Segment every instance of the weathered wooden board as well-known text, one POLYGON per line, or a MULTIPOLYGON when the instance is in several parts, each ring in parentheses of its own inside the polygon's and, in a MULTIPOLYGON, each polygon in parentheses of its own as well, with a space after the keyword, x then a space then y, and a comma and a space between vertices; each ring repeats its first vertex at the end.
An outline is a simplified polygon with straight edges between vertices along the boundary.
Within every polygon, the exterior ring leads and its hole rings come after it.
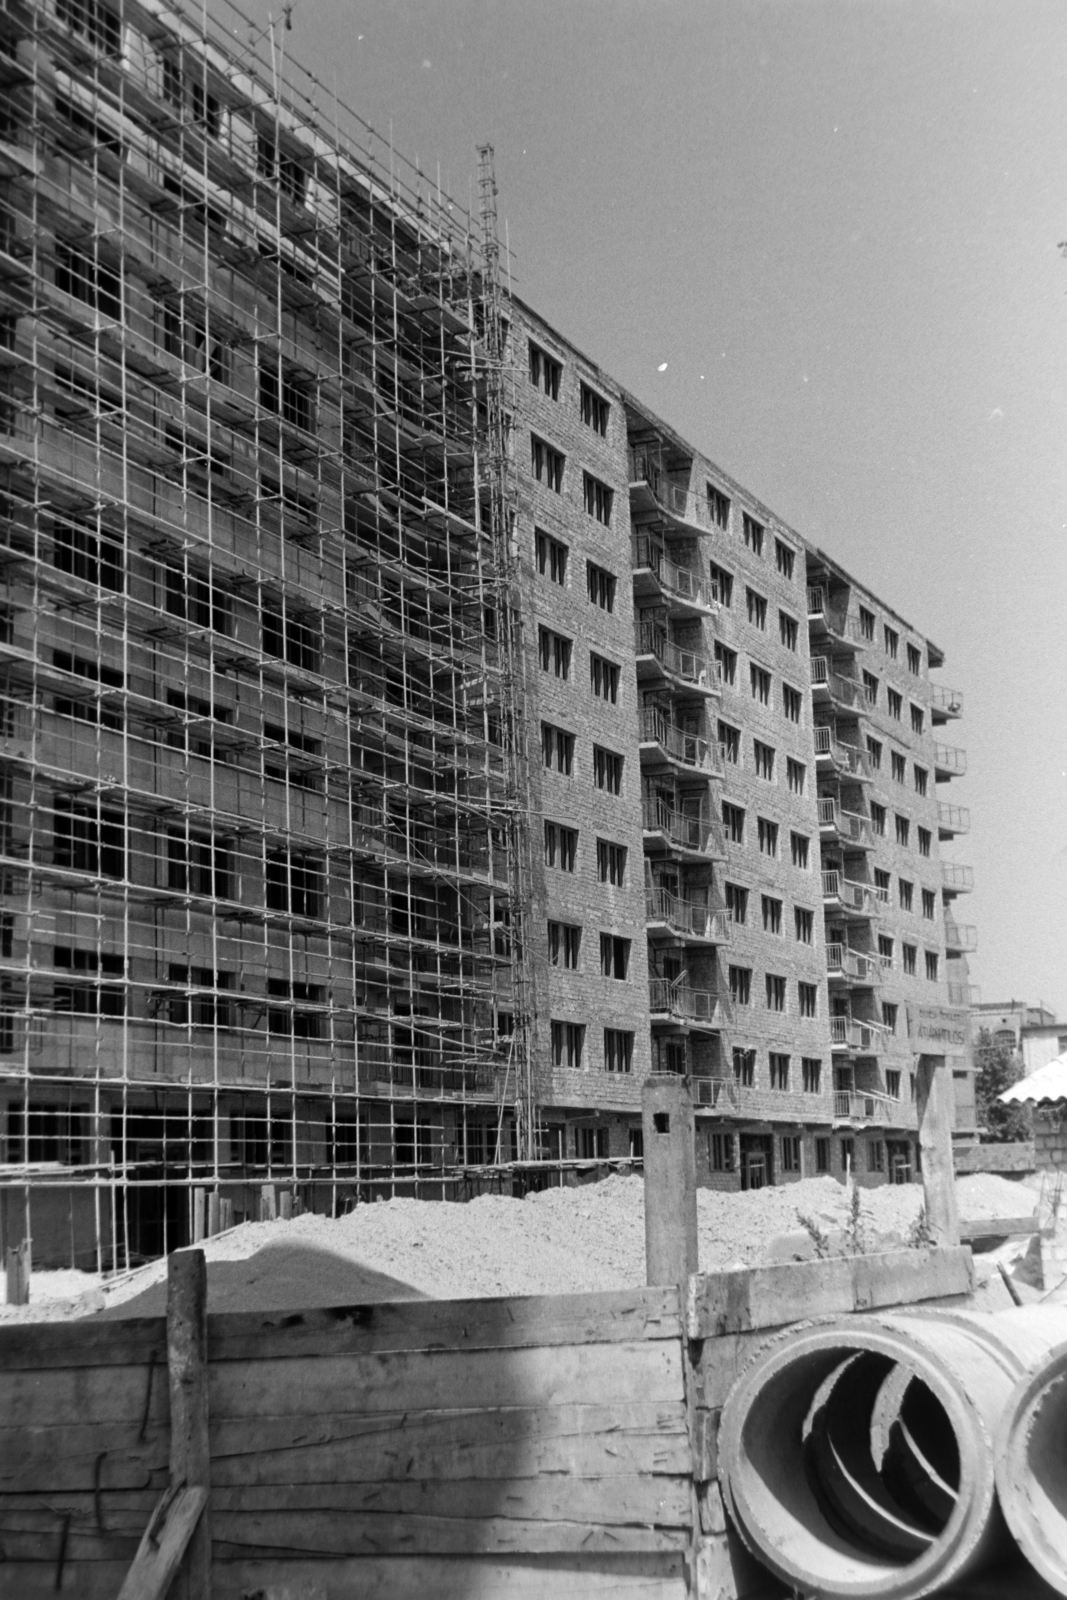
POLYGON ((690 1279, 686 1319, 687 1335, 692 1339, 717 1338, 761 1328, 767 1329, 814 1317, 916 1303, 924 1300, 973 1292, 973 1265, 969 1249, 957 1246, 924 1251, 912 1250, 779 1265, 697 1276, 690 1279))
POLYGON ((208 1491, 203 1487, 187 1487, 177 1491, 172 1502, 164 1506, 165 1518, 161 1529, 147 1528, 117 1600, 165 1600, 172 1581, 183 1561, 207 1503, 208 1491))
POLYGON ((1035 1234, 1040 1231, 1039 1218, 1033 1213, 1023 1216, 960 1220, 959 1228, 961 1241, 1035 1234))
MULTIPOLYGON (((216 1314, 208 1318, 208 1353, 211 1363, 268 1358, 283 1359, 409 1351, 464 1350, 623 1342, 680 1337, 679 1293, 675 1287, 660 1287, 599 1294, 440 1302, 404 1302, 293 1312, 216 1314)), ((166 1365, 165 1319, 158 1317, 0 1328, 0 1371, 89 1366, 138 1366, 152 1361, 166 1365)))
MULTIPOLYGON (((363 1415, 257 1417, 219 1420, 210 1424, 213 1484, 407 1481, 427 1476, 447 1480, 521 1478, 554 1473, 603 1477, 633 1473, 685 1474, 689 1467, 684 1404, 634 1402, 622 1415, 616 1406, 574 1406, 363 1415)), ((167 1438, 161 1430, 139 1443, 138 1429, 128 1424, 0 1429, 0 1492, 47 1487, 51 1491, 111 1492, 159 1485, 167 1465, 167 1438)))

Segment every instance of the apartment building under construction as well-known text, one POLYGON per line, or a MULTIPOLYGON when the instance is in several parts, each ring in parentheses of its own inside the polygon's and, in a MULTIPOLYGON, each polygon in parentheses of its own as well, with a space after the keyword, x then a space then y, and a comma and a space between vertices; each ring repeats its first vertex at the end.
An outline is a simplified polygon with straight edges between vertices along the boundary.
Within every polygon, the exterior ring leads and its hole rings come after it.
POLYGON ((688 1073, 695 1087, 703 1180, 729 1186, 853 1168, 876 1182, 915 1163, 908 1007, 955 1011, 973 934, 942 913, 967 872, 940 862, 939 842, 964 830, 964 813, 935 799, 963 758, 934 741, 959 701, 930 683, 937 651, 501 287, 491 163, 483 158, 478 215, 468 216, 285 57, 285 29, 258 32, 222 3, 213 17, 148 0, 0 0, 0 549, 3 555, 0 888, 0 1244, 32 1234, 36 1257, 111 1265, 188 1241, 197 1191, 218 1195, 235 1218, 256 1214, 262 1185, 280 1186, 322 1212, 393 1192, 461 1198, 520 1169, 639 1156, 639 1086, 650 1070, 688 1073))

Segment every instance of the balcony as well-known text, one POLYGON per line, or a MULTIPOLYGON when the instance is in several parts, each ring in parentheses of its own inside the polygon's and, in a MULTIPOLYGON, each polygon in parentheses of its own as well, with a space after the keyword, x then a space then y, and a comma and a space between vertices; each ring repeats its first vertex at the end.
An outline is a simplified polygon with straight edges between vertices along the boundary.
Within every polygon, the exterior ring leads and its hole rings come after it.
POLYGON ((718 746, 704 738, 686 731, 672 722, 666 713, 657 707, 645 706, 642 710, 641 738, 643 765, 655 765, 661 762, 677 765, 692 773, 702 773, 710 776, 721 771, 721 760, 718 746))
POLYGON ((963 697, 960 691, 935 684, 932 688, 931 707, 931 720, 935 726, 942 725, 963 715, 963 697))
POLYGON ((970 808, 937 802, 939 840, 944 841, 970 832, 970 808))
POLYGON ((820 833, 832 835, 846 848, 861 850, 873 848, 873 840, 868 819, 858 814, 843 810, 833 797, 819 797, 818 804, 820 833))
POLYGON ((815 751, 817 764, 858 781, 870 781, 870 770, 866 755, 857 748, 837 739, 833 727, 822 725, 813 729, 815 751))
POLYGON ((639 680, 657 677, 678 680, 702 693, 718 694, 720 687, 720 672, 718 663, 709 661, 702 653, 682 647, 670 640, 662 626, 639 620, 635 629, 635 645, 639 680))
POLYGON ((654 977, 649 979, 649 999, 652 1024, 669 1022, 682 1025, 693 1031, 719 1032, 724 1026, 728 1009, 723 1000, 715 992, 693 989, 678 981, 654 977))
POLYGON ((712 910, 705 904, 688 900, 658 886, 646 888, 646 918, 649 934, 654 936, 660 929, 686 942, 714 944, 724 944, 730 941, 730 923, 724 912, 712 910))
POLYGON ((979 985, 967 983, 949 982, 947 988, 949 1004, 962 1007, 973 1007, 981 1004, 981 989, 979 985))
POLYGON ((960 748, 935 743, 934 750, 935 781, 943 782, 965 774, 967 770, 967 758, 966 751, 960 748))
POLYGON ((827 701, 843 709, 855 709, 865 703, 863 687, 853 680, 834 671, 826 657, 812 656, 810 663, 813 700, 818 701, 827 701))
POLYGON ((831 982, 843 983, 851 987, 872 987, 882 980, 882 968, 878 957, 852 950, 846 946, 835 942, 827 945, 827 959, 828 977, 831 982))
POLYGON ((824 903, 832 910, 845 916, 868 920, 879 917, 881 908, 881 898, 873 886, 847 879, 836 869, 822 871, 822 891, 824 903))
POLYGON ((725 859, 725 852, 718 826, 705 805, 693 814, 679 811, 659 796, 646 796, 643 800, 643 827, 645 834, 659 836, 660 841, 673 852, 715 859, 725 859))
POLYGON ((695 1076, 689 1081, 694 1106, 702 1110, 714 1110, 725 1116, 739 1116, 761 1121, 777 1120, 790 1123, 814 1121, 823 1123, 827 1122, 827 1097, 821 1093, 806 1093, 801 1090, 769 1090, 739 1083, 735 1079, 695 1076))
POLYGON ((638 447, 629 451, 630 505, 636 510, 659 510, 676 519, 704 530, 709 529, 712 525, 706 500, 683 484, 673 481, 668 475, 656 453, 638 447))
POLYGON ((695 573, 677 564, 668 556, 662 543, 647 535, 640 533, 634 536, 632 543, 635 594, 655 598, 657 589, 669 606, 688 612, 695 611, 711 614, 718 607, 709 583, 695 573))
POLYGON ((873 1053, 877 1048, 877 1029, 871 1024, 858 1022, 848 1016, 830 1016, 830 1026, 831 1044, 834 1051, 853 1052, 868 1054, 873 1053))
POLYGON ((943 894, 948 897, 973 891, 974 885, 973 867, 942 861, 941 865, 943 894))
POLYGON ((946 917, 944 922, 946 951, 949 957, 977 952, 978 946, 976 925, 961 925, 946 917))
POLYGON ((808 586, 808 619, 810 631, 816 635, 824 633, 830 637, 838 648, 856 650, 863 642, 857 619, 849 615, 845 608, 831 607, 826 590, 820 586, 808 586))
POLYGON ((878 1092, 835 1090, 833 1097, 833 1115, 835 1123, 863 1124, 868 1123, 901 1128, 917 1127, 917 1109, 913 1103, 878 1092))

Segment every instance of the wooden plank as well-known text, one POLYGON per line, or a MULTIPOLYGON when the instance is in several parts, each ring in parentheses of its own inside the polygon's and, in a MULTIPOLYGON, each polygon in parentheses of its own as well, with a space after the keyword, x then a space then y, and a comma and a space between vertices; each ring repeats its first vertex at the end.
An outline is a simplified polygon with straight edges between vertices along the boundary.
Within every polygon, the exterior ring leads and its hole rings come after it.
MULTIPOLYGON (((266 1357, 300 1359, 311 1356, 422 1350, 513 1348, 562 1344, 612 1343, 680 1337, 680 1297, 676 1287, 666 1286, 581 1295, 387 1303, 287 1312, 213 1314, 208 1316, 208 1354, 210 1362, 266 1357)), ((136 1366, 166 1359, 165 1319, 155 1317, 0 1328, 0 1371, 104 1365, 136 1366)))
POLYGON ((1040 1231, 1039 1219, 1034 1213, 1026 1216, 1019 1216, 961 1220, 959 1227, 961 1242, 966 1242, 970 1240, 1027 1235, 1032 1235, 1040 1231))
MULTIPOLYGON (((270 1415, 328 1416, 357 1402, 364 1412, 492 1409, 504 1406, 552 1407, 567 1404, 626 1405, 635 1399, 656 1405, 683 1399, 680 1341, 658 1341, 634 1344, 318 1358, 299 1363, 279 1359, 209 1366, 210 1411, 213 1418, 270 1415)), ((0 1373, 0 1416, 12 1427, 42 1427, 67 1424, 142 1424, 148 1398, 148 1431, 168 1424, 167 1387, 157 1378, 148 1397, 148 1369, 133 1369, 127 1381, 119 1381, 128 1369, 80 1368, 0 1373)))
POLYGON ((684 1288, 690 1275, 698 1270, 698 1238, 696 1197, 694 1113, 687 1079, 655 1074, 642 1084, 642 1108, 646 1252, 646 1280, 649 1285, 666 1284, 684 1288))
POLYGON ((761 1328, 771 1328, 823 1315, 907 1304, 973 1291, 973 1267, 969 1250, 959 1246, 924 1251, 910 1250, 755 1268, 716 1274, 695 1274, 690 1278, 687 1311, 687 1334, 692 1339, 706 1339, 761 1328))
POLYGON ((205 1255, 201 1249, 173 1253, 168 1260, 167 1344, 170 1405, 170 1478, 172 1486, 203 1490, 203 1503, 190 1525, 179 1556, 175 1563, 175 1600, 211 1600, 211 1568, 212 1530, 207 1502, 210 1483, 210 1465, 207 1352, 207 1280, 205 1255))
MULTIPOLYGON (((455 1481, 469 1478, 526 1477, 548 1472, 603 1476, 643 1472, 660 1475, 685 1472, 688 1455, 683 1405, 633 1403, 622 1412, 615 1406, 568 1406, 546 1409, 514 1407, 460 1412, 409 1412, 217 1419, 209 1421, 214 1484, 334 1481, 401 1481, 425 1476, 455 1481)), ((140 1442, 133 1424, 59 1426, 35 1429, 0 1429, 0 1490, 99 1492, 105 1497, 116 1490, 161 1488, 169 1457, 163 1435, 140 1442)))
POLYGON ((375 1557, 351 1560, 243 1561, 217 1563, 217 1600, 241 1600, 252 1593, 268 1600, 327 1600, 358 1596, 360 1600, 497 1600, 686 1600, 687 1592, 681 1554, 532 1556, 507 1559, 455 1557, 375 1557))
MULTIPOLYGON (((571 1479, 560 1472, 522 1479, 418 1481, 335 1483, 330 1482, 211 1485, 212 1514, 256 1517, 286 1512, 399 1517, 415 1515, 467 1523, 481 1519, 621 1525, 640 1523, 679 1527, 689 1524, 691 1507, 689 1476, 636 1474, 571 1479)), ((161 1503, 156 1491, 132 1490, 96 1498, 91 1492, 50 1492, 43 1508, 41 1494, 4 1495, 0 1500, 0 1535, 54 1528, 59 1517, 70 1517, 71 1527, 84 1532, 99 1531, 140 1537, 161 1503)))
POLYGON ((341 1516, 333 1512, 278 1510, 265 1514, 217 1513, 213 1519, 215 1562, 251 1558, 287 1559, 290 1555, 343 1556, 394 1554, 446 1555, 453 1554, 521 1554, 585 1552, 685 1552, 692 1536, 689 1528, 630 1525, 598 1525, 580 1521, 525 1521, 515 1518, 438 1518, 416 1514, 354 1514, 341 1516))
POLYGON ((577 1403, 626 1405, 633 1400, 660 1403, 683 1399, 680 1343, 658 1340, 650 1343, 431 1353, 417 1352, 383 1356, 322 1358, 300 1364, 272 1359, 249 1363, 223 1363, 211 1369, 211 1410, 216 1417, 331 1413, 356 1396, 366 1413, 397 1409, 428 1410, 487 1408, 519 1404, 549 1407, 577 1403))
MULTIPOLYGON (((17 1561, 9 1557, 0 1566, 0 1600, 55 1600, 56 1561, 17 1561)), ((129 1568, 130 1561, 128 1555, 125 1559, 82 1563, 77 1566, 77 1600, 114 1600, 129 1568)), ((74 1594, 68 1572, 63 1587, 63 1593, 74 1594)))
POLYGON ((177 1489, 168 1505, 170 1490, 160 1505, 160 1518, 154 1517, 147 1528, 133 1563, 119 1593, 118 1600, 164 1600, 186 1554, 208 1500, 207 1490, 201 1487, 177 1489))
POLYGON ((959 1246, 960 1238, 952 1148, 952 1130, 955 1117, 952 1074, 943 1055, 920 1054, 916 1066, 916 1101, 926 1223, 931 1237, 940 1246, 959 1246))

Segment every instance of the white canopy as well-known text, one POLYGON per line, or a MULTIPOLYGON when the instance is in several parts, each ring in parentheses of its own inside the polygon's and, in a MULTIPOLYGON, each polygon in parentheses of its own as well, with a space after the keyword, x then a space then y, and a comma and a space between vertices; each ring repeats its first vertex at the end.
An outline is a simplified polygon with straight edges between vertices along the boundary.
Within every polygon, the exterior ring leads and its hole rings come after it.
POLYGON ((1067 1100, 1067 1051, 1031 1073, 997 1096, 1002 1103, 1017 1102, 1035 1104, 1049 1104, 1067 1100))

